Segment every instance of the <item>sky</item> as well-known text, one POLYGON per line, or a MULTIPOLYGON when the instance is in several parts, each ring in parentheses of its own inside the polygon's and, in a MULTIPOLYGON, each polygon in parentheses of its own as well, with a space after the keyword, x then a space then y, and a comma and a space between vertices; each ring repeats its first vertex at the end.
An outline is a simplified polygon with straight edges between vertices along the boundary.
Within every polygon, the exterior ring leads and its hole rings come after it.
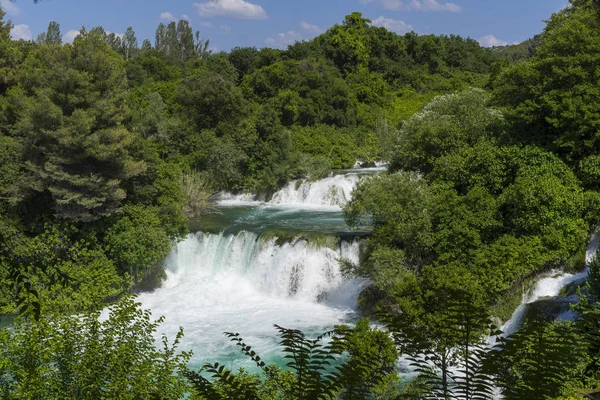
POLYGON ((35 39, 38 34, 45 31, 50 21, 59 22, 64 41, 71 42, 81 27, 91 28, 100 25, 107 31, 122 34, 129 26, 133 27, 140 44, 144 38, 154 43, 155 30, 159 23, 188 19, 194 30, 199 30, 201 38, 210 39, 210 47, 214 52, 227 51, 236 46, 245 46, 285 48, 296 41, 311 39, 337 23, 341 23, 346 15, 356 11, 371 19, 373 25, 385 27, 400 34, 412 31, 422 34, 456 34, 478 40, 483 46, 502 45, 521 42, 542 31, 545 25, 544 20, 567 5, 567 0, 201 0, 171 0, 167 1, 139 0, 42 0, 36 5, 31 0, 0 0, 0 4, 15 27, 10 31, 14 39, 35 39))

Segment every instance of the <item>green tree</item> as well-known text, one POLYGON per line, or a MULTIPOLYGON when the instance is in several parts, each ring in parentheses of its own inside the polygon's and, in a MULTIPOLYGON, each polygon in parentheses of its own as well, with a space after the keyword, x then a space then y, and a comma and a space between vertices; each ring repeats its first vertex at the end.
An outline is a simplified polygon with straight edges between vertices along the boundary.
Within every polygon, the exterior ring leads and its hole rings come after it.
POLYGON ((234 124, 245 116, 247 105, 240 91, 234 83, 225 78, 221 75, 211 71, 201 70, 197 70, 180 85, 178 99, 179 103, 186 109, 186 113, 194 122, 199 129, 212 128, 216 128, 219 123, 234 124))
POLYGON ((588 158, 597 156, 600 113, 596 83, 598 78, 597 67, 600 55, 600 34, 597 29, 600 18, 596 4, 589 0, 574 0, 569 7, 551 16, 541 38, 541 42, 534 56, 523 62, 517 63, 507 69, 498 77, 494 89, 494 102, 502 106, 507 118, 513 127, 515 140, 542 146, 555 153, 574 168, 581 168, 580 174, 586 181, 588 158))
POLYGON ((346 16, 342 25, 335 25, 327 31, 327 33, 317 38, 317 43, 323 47, 323 51, 332 59, 340 70, 345 73, 350 72, 362 66, 366 66, 369 62, 370 50, 370 37, 366 34, 371 20, 364 18, 361 13, 355 12, 346 16))
POLYGON ((62 45, 62 36, 60 30, 60 26, 56 21, 51 21, 46 32, 39 35, 36 41, 41 44, 53 44, 62 45))
POLYGON ((238 72, 239 78, 239 82, 247 75, 253 71, 253 67, 254 59, 259 51, 254 47, 234 47, 228 54, 230 62, 231 62, 238 72))
POLYGON ((178 42, 179 52, 178 58, 184 62, 192 60, 197 58, 194 39, 194 35, 188 21, 184 20, 180 20, 177 25, 177 38, 178 42))
POLYGON ((350 226, 356 226, 365 218, 370 218, 374 228, 370 242, 389 247, 399 247, 406 251, 407 261, 412 265, 418 267, 425 265, 432 260, 434 240, 432 216, 433 210, 433 194, 428 185, 418 174, 410 172, 399 172, 397 173, 369 178, 360 181, 353 193, 353 198, 344 209, 344 214, 350 226))
POLYGON ((138 45, 138 41, 132 28, 133 27, 128 27, 126 31, 121 40, 121 50, 119 53, 123 56, 126 61, 136 56, 139 50, 138 45))
POLYGON ((472 146, 481 141, 495 141, 502 131, 503 123, 503 117, 501 112, 488 106, 489 96, 481 89, 471 89, 466 91, 437 97, 424 107, 422 111, 416 114, 403 124, 396 138, 396 144, 391 164, 391 170, 414 170, 426 173, 430 172, 436 159, 456 151, 466 146, 472 146))
POLYGON ((32 52, 22 66, 18 86, 11 89, 8 96, 15 117, 14 132, 23 146, 23 157, 28 169, 27 178, 20 183, 23 194, 48 191, 53 199, 53 207, 58 217, 84 221, 89 221, 112 213, 127 195, 120 185, 123 180, 137 175, 144 171, 145 164, 131 156, 130 148, 136 137, 123 126, 126 79, 123 60, 104 43, 102 30, 93 30, 77 37, 73 45, 50 50, 46 47, 41 47, 32 52))
POLYGON ((156 265, 164 260, 171 247, 168 235, 162 227, 161 220, 157 215, 157 211, 149 207, 133 206, 125 206, 115 215, 116 220, 107 231, 105 239, 107 251, 116 262, 123 272, 127 272, 139 282, 144 277, 148 275, 156 265))
POLYGON ((4 313, 40 311, 42 315, 55 312, 75 312, 93 310, 99 307, 105 299, 122 293, 128 285, 127 279, 118 275, 116 266, 106 255, 94 235, 87 235, 73 227, 47 224, 44 231, 32 239, 18 234, 6 242, 11 244, 11 248, 4 249, 6 269, 2 271, 2 278, 6 284, 2 291, 4 313), (20 277, 21 285, 8 284, 16 276, 20 277), (24 302, 26 307, 14 307, 24 302))

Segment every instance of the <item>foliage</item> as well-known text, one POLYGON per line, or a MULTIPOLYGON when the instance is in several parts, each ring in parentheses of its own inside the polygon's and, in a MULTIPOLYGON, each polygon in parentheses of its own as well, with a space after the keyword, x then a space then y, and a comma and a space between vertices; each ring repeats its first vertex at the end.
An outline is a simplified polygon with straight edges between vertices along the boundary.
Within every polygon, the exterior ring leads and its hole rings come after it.
POLYGON ((432 169, 435 160, 441 157, 457 151, 466 146, 473 146, 479 142, 496 140, 502 128, 503 120, 502 114, 498 110, 488 107, 488 95, 481 89, 471 89, 464 92, 437 97, 425 106, 421 112, 417 113, 404 123, 396 138, 396 146, 392 157, 391 170, 416 170, 428 174, 432 169))
POLYGON ((513 134, 516 140, 541 146, 554 152, 574 168, 581 168, 580 175, 584 180, 588 180, 590 158, 597 155, 598 108, 597 69, 600 40, 598 29, 598 18, 597 5, 587 0, 574 0, 569 7, 555 14, 550 18, 542 36, 541 42, 534 56, 523 62, 517 63, 503 71, 497 80, 494 89, 494 101, 504 107, 507 119, 513 127, 513 134))
POLYGON ((506 400, 517 399, 544 399, 556 397, 567 393, 569 383, 582 374, 586 358, 584 342, 571 323, 559 322, 533 321, 516 333, 506 338, 501 338, 497 346, 499 350, 492 353, 492 362, 494 370, 498 377, 503 396, 506 400))
POLYGON ((149 273, 152 267, 164 260, 171 247, 167 234, 162 228, 160 218, 156 215, 156 211, 149 207, 131 206, 124 206, 115 217, 115 221, 106 232, 105 242, 107 246, 107 253, 112 257, 123 272, 127 272, 138 281, 149 273))
POLYGON ((347 222, 353 227, 362 221, 372 223, 373 229, 360 265, 350 272, 367 277, 386 295, 380 296, 387 309, 397 310, 422 329, 434 329, 443 317, 445 292, 460 289, 470 294, 478 306, 494 304, 517 282, 554 266, 581 267, 581 256, 591 220, 586 209, 586 196, 572 170, 554 155, 538 148, 502 145, 503 119, 501 112, 486 105, 487 95, 478 89, 457 94, 441 96, 407 121, 397 135, 397 145, 393 153, 392 169, 403 168, 404 172, 396 172, 363 180, 358 185, 344 211, 347 222))
POLYGON ((289 372, 284 372, 276 367, 266 365, 256 353, 241 338, 239 334, 225 333, 262 371, 263 378, 249 376, 243 371, 234 374, 218 363, 205 365, 199 373, 189 371, 188 376, 198 395, 208 399, 242 398, 250 400, 270 398, 309 399, 365 399, 373 388, 382 383, 392 370, 397 354, 393 344, 386 333, 369 327, 368 320, 363 320, 353 329, 343 326, 315 339, 308 339, 303 332, 276 326, 281 338, 281 343, 289 372), (202 371, 211 374, 212 382, 201 375, 202 371), (347 354, 347 359, 339 359, 343 354, 347 354))
POLYGON ((8 98, 15 118, 13 132, 22 145, 23 168, 27 171, 24 177, 18 184, 24 196, 33 191, 41 192, 48 191, 53 198, 53 208, 57 216, 77 221, 91 221, 112 213, 127 195, 121 186, 121 181, 144 172, 145 164, 131 156, 129 148, 135 137, 121 125, 123 118, 123 102, 126 79, 122 59, 103 42, 99 32, 92 31, 78 37, 73 46, 56 47, 48 45, 42 46, 31 52, 20 68, 19 84, 8 91, 8 98))
POLYGON ((62 44, 59 24, 52 22, 35 42, 10 41, 11 24, 0 10, 0 300, 3 311, 35 318, 17 323, 13 332, 1 331, 0 387, 6 398, 182 398, 189 389, 181 374, 189 355, 175 353, 181 334, 161 351, 154 349, 155 323, 129 299, 112 307, 108 320, 98 322, 97 308, 129 289, 164 259, 172 244, 187 232, 187 219, 211 211, 214 190, 251 191, 269 195, 293 179, 320 179, 334 168, 349 168, 357 161, 390 160, 392 173, 361 180, 344 212, 349 224, 372 223, 373 231, 359 265, 346 265, 347 272, 369 278, 393 322, 389 326, 400 350, 410 355, 421 375, 399 392, 394 367, 398 354, 386 331, 373 329, 364 319, 354 328, 341 327, 313 341, 300 331, 278 328, 289 370, 267 366, 237 334, 228 335, 258 366, 262 374, 234 373, 217 363, 186 375, 197 393, 206 398, 312 399, 317 398, 490 398, 490 375, 493 371, 508 399, 567 395, 574 383, 591 386, 598 375, 597 262, 591 265, 591 293, 576 306, 580 318, 572 324, 533 323, 486 354, 483 338, 491 330, 487 310, 519 282, 546 269, 581 266, 586 236, 599 214, 600 160, 597 148, 598 2, 573 0, 570 7, 552 16, 543 34, 519 45, 483 50, 476 41, 453 35, 396 35, 354 12, 310 42, 295 43, 286 50, 235 48, 228 53, 211 54, 207 42, 184 21, 158 25, 154 46, 146 39, 140 47, 132 27, 121 37, 100 28, 82 29, 73 44, 62 44), (81 314, 47 319, 55 311, 81 314), (487 354, 501 370, 487 369, 487 354))
POLYGON ((176 351, 183 334, 181 329, 171 345, 165 336, 162 340, 162 349, 157 349, 154 336, 162 318, 156 321, 151 320, 149 311, 144 311, 132 300, 127 298, 110 307, 106 318, 101 318, 100 312, 69 316, 57 316, 51 319, 43 318, 39 321, 23 320, 17 321, 12 330, 3 329, 0 333, 2 344, 0 348, 1 371, 0 390, 5 399, 65 399, 129 399, 150 398, 173 399, 182 398, 188 389, 188 385, 183 376, 190 354, 176 351))
POLYGON ((208 185, 205 177, 195 172, 189 172, 183 176, 183 188, 185 197, 187 201, 184 211, 188 218, 197 218, 214 210, 214 207, 211 202, 214 197, 214 193, 208 185))
POLYGON ((476 305, 477 303, 468 292, 458 290, 447 294, 444 300, 444 311, 433 330, 424 334, 418 326, 399 315, 386 317, 390 329, 398 346, 406 352, 413 368, 419 374, 412 385, 426 394, 422 398, 433 399, 491 399, 494 386, 492 374, 484 368, 490 350, 485 343, 487 336, 494 333, 494 328, 489 319, 487 310, 476 305))

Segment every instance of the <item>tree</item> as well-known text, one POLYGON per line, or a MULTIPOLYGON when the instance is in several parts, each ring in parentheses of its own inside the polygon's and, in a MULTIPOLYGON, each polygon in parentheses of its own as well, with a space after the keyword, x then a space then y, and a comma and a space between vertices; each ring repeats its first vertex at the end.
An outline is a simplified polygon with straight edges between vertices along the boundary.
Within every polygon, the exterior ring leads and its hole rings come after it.
POLYGON ((231 62, 238 72, 239 79, 238 83, 247 75, 253 71, 253 63, 258 51, 255 47, 234 47, 228 54, 230 62, 231 62))
POLYGON ((152 46, 149 40, 148 39, 144 39, 142 43, 141 51, 142 53, 150 51, 152 48, 152 46))
POLYGON ((0 94, 4 94, 6 92, 11 74, 11 67, 13 66, 15 55, 16 57, 15 50, 16 50, 12 44, 10 32, 13 27, 11 21, 5 21, 4 18, 6 14, 0 5, 0 94))
POLYGON ((164 24, 160 23, 157 28, 155 36, 155 43, 154 47, 159 51, 164 53, 166 52, 166 48, 165 37, 166 31, 165 33, 166 28, 164 24))
POLYGON ((494 102, 503 107, 507 120, 511 123, 515 140, 541 146, 555 153, 571 166, 579 171, 579 175, 586 181, 588 157, 597 157, 598 141, 597 133, 600 128, 600 111, 596 83, 598 79, 598 71, 597 66, 600 61, 600 32, 596 29, 600 20, 597 7, 591 0, 572 0, 570 6, 552 16, 548 22, 535 55, 526 61, 515 64, 507 69, 498 77, 494 89, 494 102))
POLYGON ((128 27, 126 31, 121 40, 121 50, 120 52, 126 61, 132 58, 137 55, 138 50, 138 41, 132 28, 128 27))
POLYGON ((91 235, 87 235, 68 225, 47 224, 43 232, 34 238, 18 235, 8 241, 13 247, 3 250, 7 268, 1 271, 2 279, 6 284, 16 276, 20 276, 21 285, 8 284, 2 285, 3 313, 24 313, 38 317, 62 312, 67 313, 96 310, 106 298, 121 294, 128 286, 128 281, 118 274, 115 263, 107 257, 97 239, 91 235), (18 308, 19 303, 25 303, 25 307, 18 308))
POLYGON ((324 47, 324 51, 330 59, 332 59, 340 70, 345 73, 353 71, 368 64, 370 53, 370 37, 366 35, 371 20, 364 18, 361 13, 355 12, 346 16, 342 25, 335 25, 327 31, 327 33, 317 38, 317 42, 324 47))
POLYGON ((242 118, 246 111, 247 104, 240 91, 233 82, 226 79, 221 75, 211 71, 197 70, 190 74, 185 82, 180 86, 178 100, 187 110, 186 114, 191 118, 199 129, 210 128, 215 128, 220 123, 225 123, 234 124, 242 118))
POLYGON ((435 159, 457 151, 466 146, 472 146, 481 141, 497 141, 503 127, 503 117, 501 112, 488 106, 489 97, 482 89, 470 89, 463 92, 436 97, 420 111, 403 124, 396 138, 396 144, 392 157, 390 170, 411 170, 426 173, 431 172, 435 159))
POLYGON ((40 34, 37 39, 37 42, 41 44, 53 44, 62 45, 62 36, 60 30, 60 26, 56 21, 51 21, 48 27, 47 32, 40 34))
POLYGON ((155 266, 165 259, 171 247, 167 233, 162 229, 161 222, 157 215, 157 211, 149 207, 131 206, 125 206, 116 216, 116 220, 106 232, 105 242, 107 246, 107 252, 116 262, 123 272, 128 272, 138 282, 149 274, 155 266))
POLYGON ((432 219, 433 205, 433 194, 428 185, 418 174, 410 172, 400 172, 392 174, 374 177, 360 181, 353 193, 353 198, 344 209, 344 216, 351 227, 359 224, 363 218, 370 218, 374 228, 370 242, 376 243, 375 246, 382 246, 400 248, 406 251, 406 260, 413 268, 419 268, 432 260, 432 248, 434 244, 432 219))
POLYGON ((179 52, 178 58, 184 62, 196 59, 197 57, 195 46, 194 37, 192 30, 187 20, 180 20, 177 25, 177 38, 178 42, 179 52))
POLYGON ((19 183, 24 196, 32 192, 48 192, 52 196, 54 209, 59 217, 82 221, 90 221, 112 213, 126 196, 120 181, 144 172, 145 164, 133 157, 129 149, 136 137, 123 126, 126 77, 122 59, 104 43, 102 30, 92 30, 77 37, 73 45, 50 50, 43 46, 32 52, 24 63, 19 76, 19 86, 12 88, 8 96, 15 116, 15 133, 24 146, 22 155, 27 163, 27 179, 19 183))

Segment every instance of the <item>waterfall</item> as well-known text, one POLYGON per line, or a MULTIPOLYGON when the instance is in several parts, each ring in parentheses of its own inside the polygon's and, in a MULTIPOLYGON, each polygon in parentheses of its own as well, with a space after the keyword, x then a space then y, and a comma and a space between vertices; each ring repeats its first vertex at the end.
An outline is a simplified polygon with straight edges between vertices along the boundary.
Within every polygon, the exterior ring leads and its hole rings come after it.
POLYGON ((287 185, 273 195, 270 201, 267 202, 259 201, 255 195, 246 193, 235 195, 228 193, 221 193, 219 197, 219 204, 225 206, 263 205, 267 206, 305 208, 316 208, 338 210, 346 204, 351 198, 351 194, 361 176, 355 172, 347 173, 348 174, 334 175, 317 181, 299 180, 289 182, 287 185))
MULTIPOLYGON (((537 282, 533 291, 529 294, 524 296, 522 303, 515 311, 511 317, 502 327, 503 335, 507 336, 517 331, 521 325, 527 309, 527 305, 546 297, 556 297, 564 287, 572 283, 585 280, 588 275, 588 268, 578 274, 562 274, 558 272, 551 273, 550 276, 541 279, 537 282)), ((590 263, 596 255, 600 241, 600 234, 597 228, 591 237, 586 252, 586 266, 590 263)))
POLYGON ((269 204, 276 205, 307 206, 324 206, 341 207, 347 203, 351 198, 351 193, 359 179, 359 175, 355 173, 350 173, 343 175, 334 175, 324 179, 312 182, 310 181, 294 181, 290 182, 273 196, 269 204))
MULTIPOLYGON (((241 232, 234 235, 210 234, 198 232, 175 246, 166 261, 167 278, 162 287, 151 293, 140 294, 139 298, 144 308, 150 308, 156 318, 161 315, 168 316, 159 333, 173 337, 181 325, 185 328, 184 348, 194 350, 193 363, 244 359, 234 346, 229 346, 222 331, 238 332, 264 357, 277 356, 274 324, 319 333, 356 316, 355 306, 358 295, 366 283, 362 280, 345 280, 341 273, 339 259, 343 257, 354 262, 358 261, 360 242, 340 242, 336 249, 297 238, 289 243, 277 244, 277 238, 264 239, 254 233, 241 232)), ((234 367, 247 366, 241 360, 234 367)))

